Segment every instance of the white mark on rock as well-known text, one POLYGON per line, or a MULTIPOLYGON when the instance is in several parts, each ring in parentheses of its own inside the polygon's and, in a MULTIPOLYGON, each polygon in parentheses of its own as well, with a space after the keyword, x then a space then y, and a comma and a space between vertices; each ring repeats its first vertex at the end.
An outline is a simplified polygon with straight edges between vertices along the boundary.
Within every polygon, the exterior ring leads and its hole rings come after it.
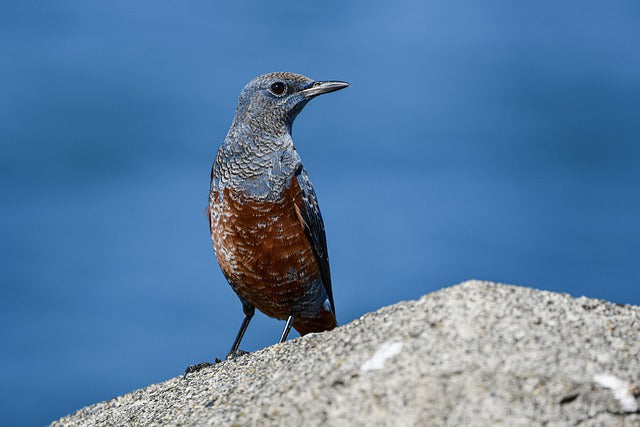
POLYGON ((382 344, 382 345, 374 354, 371 358, 366 361, 360 366, 360 370, 363 372, 382 369, 386 361, 400 353, 403 346, 403 342, 398 340, 391 340, 382 344))
POLYGON ((632 393, 632 384, 613 375, 609 374, 598 374, 593 376, 593 380, 600 385, 611 390, 614 396, 619 402, 622 408, 626 412, 636 412, 639 408, 638 403, 632 393))

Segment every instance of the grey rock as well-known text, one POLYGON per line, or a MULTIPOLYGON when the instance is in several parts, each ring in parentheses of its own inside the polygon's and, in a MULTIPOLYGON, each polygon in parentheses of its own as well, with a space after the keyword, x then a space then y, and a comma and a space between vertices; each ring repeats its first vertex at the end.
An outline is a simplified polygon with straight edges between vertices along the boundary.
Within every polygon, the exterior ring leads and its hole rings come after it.
POLYGON ((640 413, 637 408, 640 378, 640 307, 613 304, 609 302, 515 286, 476 281, 470 281, 426 295, 416 301, 407 301, 380 309, 332 331, 310 335, 283 343, 204 369, 185 378, 179 377, 80 410, 55 422, 53 426, 86 425, 391 425, 499 425, 512 426, 617 425, 640 426, 640 413))

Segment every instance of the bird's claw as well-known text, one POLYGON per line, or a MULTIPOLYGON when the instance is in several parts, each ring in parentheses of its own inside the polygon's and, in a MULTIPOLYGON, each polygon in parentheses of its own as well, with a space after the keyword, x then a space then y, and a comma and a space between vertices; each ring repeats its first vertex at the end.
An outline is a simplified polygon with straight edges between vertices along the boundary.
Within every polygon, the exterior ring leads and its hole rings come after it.
POLYGON ((215 358, 214 362, 213 363, 209 362, 204 362, 197 364, 188 366, 185 370, 183 377, 185 380, 188 374, 196 372, 202 369, 222 362, 219 358, 215 358))
POLYGON ((249 353, 249 352, 242 350, 236 350, 228 353, 225 359, 226 360, 232 360, 242 356, 249 353))

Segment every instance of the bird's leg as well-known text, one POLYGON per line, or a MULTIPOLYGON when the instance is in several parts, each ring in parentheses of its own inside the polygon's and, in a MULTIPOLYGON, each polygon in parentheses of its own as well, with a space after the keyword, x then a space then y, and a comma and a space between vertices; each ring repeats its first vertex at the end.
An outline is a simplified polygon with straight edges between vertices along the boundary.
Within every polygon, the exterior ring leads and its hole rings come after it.
POLYGON ((246 352, 238 349, 241 341, 252 318, 255 312, 255 307, 252 305, 242 300, 243 306, 244 318, 241 325, 232 347, 229 353, 227 354, 226 359, 231 359, 241 355, 246 354, 246 352))
MULTIPOLYGON (((242 301, 243 306, 244 318, 231 350, 227 355, 225 359, 231 359, 247 353, 238 349, 239 345, 251 319, 255 312, 255 308, 250 304, 242 301)), ((191 365, 186 368, 183 378, 186 378, 188 374, 192 373, 221 362, 220 358, 215 358, 214 363, 208 362, 203 362, 195 365, 191 365)))
POLYGON ((291 328, 294 317, 293 315, 290 315, 287 320, 279 342, 281 343, 285 341, 286 341, 287 338, 291 328))

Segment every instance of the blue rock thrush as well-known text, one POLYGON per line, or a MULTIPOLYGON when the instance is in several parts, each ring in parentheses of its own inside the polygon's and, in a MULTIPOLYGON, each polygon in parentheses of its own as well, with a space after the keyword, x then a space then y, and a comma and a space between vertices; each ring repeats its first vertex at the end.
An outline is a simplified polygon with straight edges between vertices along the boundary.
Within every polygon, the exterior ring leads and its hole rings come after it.
POLYGON ((291 129, 296 116, 313 97, 348 87, 348 83, 337 81, 316 81, 301 75, 283 72, 276 72, 257 77, 248 83, 241 92, 234 120, 224 142, 218 151, 211 173, 209 214, 210 230, 217 259, 224 275, 242 303, 244 319, 227 358, 243 353, 237 349, 256 308, 271 317, 287 321, 279 342, 285 341, 292 326, 302 335, 333 329, 337 325, 332 291, 325 230, 314 189, 293 143, 291 129))

